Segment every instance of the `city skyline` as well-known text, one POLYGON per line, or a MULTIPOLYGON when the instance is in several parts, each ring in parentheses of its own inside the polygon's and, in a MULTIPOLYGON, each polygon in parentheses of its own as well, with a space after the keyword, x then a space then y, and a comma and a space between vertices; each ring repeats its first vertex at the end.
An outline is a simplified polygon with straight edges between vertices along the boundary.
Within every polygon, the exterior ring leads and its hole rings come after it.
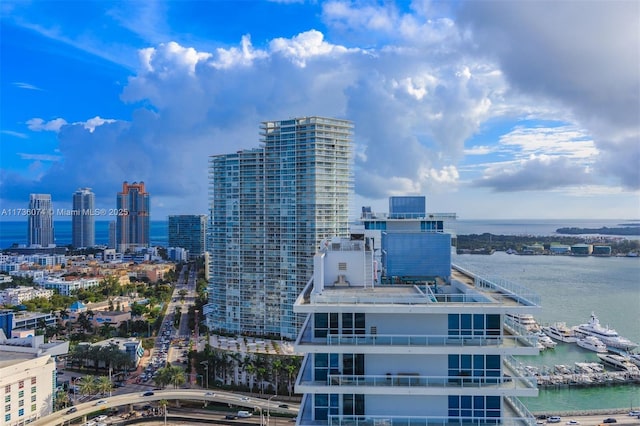
MULTIPOLYGON (((0 7, 3 69, 0 79, 3 105, 0 124, 0 203, 7 209, 23 208, 30 193, 50 193, 60 208, 72 209, 68 194, 80 187, 93 187, 97 208, 113 208, 113 189, 126 179, 144 180, 153 190, 152 215, 160 221, 174 214, 203 214, 207 209, 207 157, 250 148, 258 136, 258 123, 268 119, 316 115, 342 118, 354 122, 355 195, 349 207, 350 220, 356 218, 363 204, 383 212, 388 195, 425 195, 444 211, 454 211, 463 219, 640 218, 640 70, 640 43, 636 29, 640 6, 637 2, 432 2, 320 2, 243 2, 240 14, 236 2, 39 2, 31 3, 7 1, 0 7)), ((22 220, 27 218, 2 216, 0 220, 22 220)))

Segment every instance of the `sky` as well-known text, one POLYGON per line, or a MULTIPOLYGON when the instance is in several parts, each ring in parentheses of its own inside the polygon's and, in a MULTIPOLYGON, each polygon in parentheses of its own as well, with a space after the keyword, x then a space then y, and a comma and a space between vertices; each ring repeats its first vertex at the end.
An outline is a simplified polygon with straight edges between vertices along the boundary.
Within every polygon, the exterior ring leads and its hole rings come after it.
POLYGON ((260 122, 317 115, 354 121, 354 192, 350 212, 355 219, 362 205, 384 213, 390 195, 426 195, 428 212, 456 213, 460 219, 640 219, 640 1, 379 1, 27 1, 2 0, 0 8, 0 220, 25 220, 16 209, 26 209, 30 193, 51 193, 55 209, 71 208, 72 192, 81 187, 92 187, 98 208, 113 208, 123 181, 144 182, 151 197, 151 220, 165 220, 169 214, 206 214, 208 206, 208 157, 258 147, 260 122))

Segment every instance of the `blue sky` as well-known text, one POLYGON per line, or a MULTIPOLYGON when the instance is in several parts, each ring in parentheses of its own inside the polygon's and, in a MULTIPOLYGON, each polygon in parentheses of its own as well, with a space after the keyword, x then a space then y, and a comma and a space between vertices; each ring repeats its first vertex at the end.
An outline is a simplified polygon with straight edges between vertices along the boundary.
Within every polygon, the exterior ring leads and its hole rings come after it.
MULTIPOLYGON (((163 220, 168 214, 207 213, 207 156, 259 146, 259 122, 309 114, 351 119, 355 124, 354 152, 355 190, 351 211, 354 218, 363 204, 386 212, 388 195, 427 195, 429 212, 456 212, 461 219, 558 218, 640 218, 640 40, 637 27, 640 3, 632 1, 595 2, 395 2, 122 1, 3 1, 0 5, 0 209, 26 208, 30 192, 51 193, 55 208, 70 208, 71 194, 79 187, 93 187, 99 207, 112 208, 123 181, 144 181, 152 198, 152 219, 163 220)), ((23 220, 5 213, 0 220, 23 220)))

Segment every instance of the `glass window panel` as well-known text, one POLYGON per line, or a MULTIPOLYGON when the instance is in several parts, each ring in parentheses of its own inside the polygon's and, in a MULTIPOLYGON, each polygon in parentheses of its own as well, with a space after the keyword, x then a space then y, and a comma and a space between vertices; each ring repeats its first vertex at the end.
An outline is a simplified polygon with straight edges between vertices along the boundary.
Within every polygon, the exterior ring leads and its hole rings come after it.
POLYGON ((328 355, 326 354, 315 354, 315 367, 328 367, 328 355))
POLYGON ((333 329, 337 330, 339 326, 338 325, 338 314, 336 313, 331 313, 329 314, 330 320, 330 328, 333 329))
POLYGON ((454 355, 450 354, 448 356, 448 368, 451 369, 458 369, 459 365, 459 359, 458 355, 454 355))
POLYGON ((474 409, 483 409, 484 407, 484 396, 474 396, 474 409))
POLYGON ((486 327, 484 327, 484 323, 485 319, 483 314, 474 314, 473 317, 473 328, 476 330, 482 330, 486 327))
POLYGON ((489 409, 500 409, 500 397, 498 396, 487 396, 486 399, 486 408, 489 409))
POLYGON ((461 317, 461 329, 466 330, 470 330, 471 328, 471 314, 462 314, 461 317))
POLYGON ((448 324, 449 330, 458 330, 459 328, 459 315, 457 314, 449 314, 448 317, 448 324))
POLYGON ((361 329, 365 328, 365 314, 363 313, 356 313, 355 316, 355 327, 357 328, 361 328, 361 329))
POLYGON ((466 396, 461 396, 461 408, 472 408, 472 398, 473 397, 469 396, 464 395, 466 396))
POLYGON ((470 355, 461 355, 461 358, 460 362, 461 368, 466 369, 471 369, 472 361, 472 356, 470 355))
POLYGON ((315 406, 317 407, 319 406, 324 407, 328 406, 328 394, 316 394, 315 397, 315 406))
POLYGON ((494 314, 491 314, 487 315, 487 327, 485 327, 489 330, 498 330, 501 328, 500 319, 500 315, 494 314))
POLYGON ((315 327, 318 328, 328 328, 328 321, 327 314, 323 313, 315 313, 314 317, 315 327))
POLYGON ((456 395, 449 395, 448 398, 448 404, 449 408, 459 408, 459 397, 456 395))
POLYGON ((342 316, 342 323, 343 329, 349 329, 353 328, 353 318, 351 313, 343 313, 342 316))
POLYGON ((474 355, 473 358, 473 366, 474 370, 484 370, 484 355, 474 355))
POLYGON ((500 368, 500 356, 498 355, 487 355, 486 358, 486 368, 488 369, 499 370, 500 368))

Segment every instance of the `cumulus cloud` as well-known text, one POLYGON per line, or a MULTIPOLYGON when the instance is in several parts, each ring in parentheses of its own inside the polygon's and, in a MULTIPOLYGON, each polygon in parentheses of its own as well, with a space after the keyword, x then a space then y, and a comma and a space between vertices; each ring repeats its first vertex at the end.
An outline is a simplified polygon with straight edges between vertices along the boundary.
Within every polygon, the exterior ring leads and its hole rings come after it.
POLYGON ((543 191, 570 186, 576 186, 594 183, 588 169, 583 166, 573 163, 567 157, 559 157, 541 156, 513 163, 509 166, 504 164, 487 169, 483 178, 474 182, 475 187, 489 187, 498 192, 533 191, 543 191))
POLYGON ((62 127, 67 124, 66 120, 61 118, 57 118, 48 122, 40 118, 33 118, 26 122, 29 130, 40 132, 41 131, 48 131, 59 132, 62 127))
POLYGON ((630 189, 640 189, 640 72, 638 66, 640 62, 640 38, 638 34, 638 18, 640 14, 640 3, 629 1, 600 2, 504 2, 479 1, 463 3, 459 21, 470 33, 477 46, 477 53, 497 60, 509 83, 516 89, 539 99, 555 99, 571 112, 581 124, 593 135, 596 146, 602 153, 602 161, 597 165, 602 173, 617 178, 630 189))

